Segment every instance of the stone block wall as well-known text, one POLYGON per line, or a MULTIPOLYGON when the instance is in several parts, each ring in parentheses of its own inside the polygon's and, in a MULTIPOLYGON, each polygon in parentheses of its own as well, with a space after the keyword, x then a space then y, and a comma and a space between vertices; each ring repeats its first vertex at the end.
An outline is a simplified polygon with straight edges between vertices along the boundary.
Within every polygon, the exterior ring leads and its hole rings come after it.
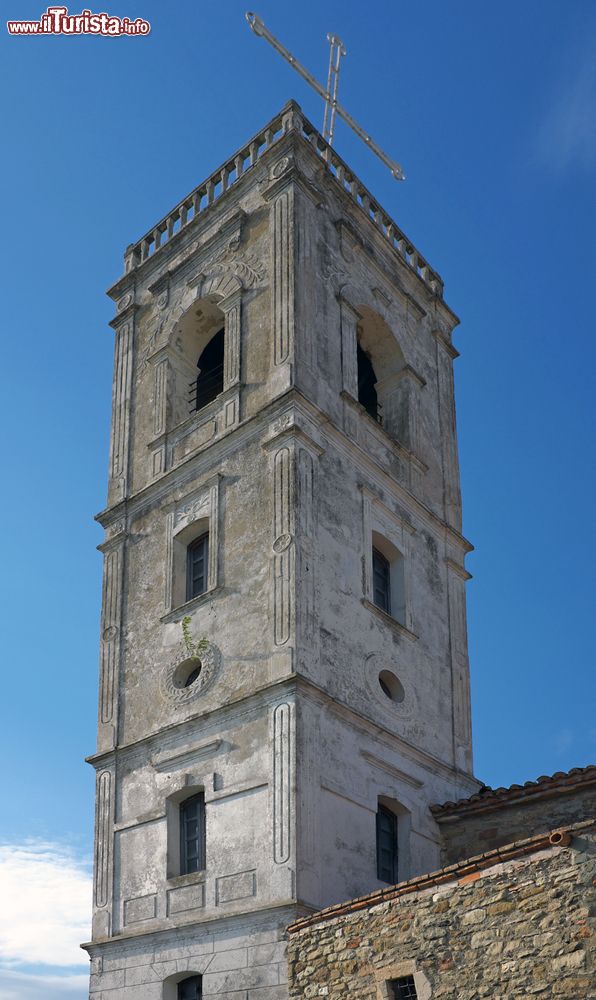
POLYGON ((413 975, 419 1000, 475 1000, 486 997, 498 1000, 514 997, 585 999, 593 995, 594 934, 590 919, 595 874, 596 824, 579 823, 569 846, 551 846, 546 838, 517 844, 512 851, 480 856, 465 864, 416 881, 336 908, 291 926, 289 938, 289 998, 295 1000, 323 997, 333 1000, 356 996, 361 1000, 378 1000, 389 997, 388 980, 413 975))

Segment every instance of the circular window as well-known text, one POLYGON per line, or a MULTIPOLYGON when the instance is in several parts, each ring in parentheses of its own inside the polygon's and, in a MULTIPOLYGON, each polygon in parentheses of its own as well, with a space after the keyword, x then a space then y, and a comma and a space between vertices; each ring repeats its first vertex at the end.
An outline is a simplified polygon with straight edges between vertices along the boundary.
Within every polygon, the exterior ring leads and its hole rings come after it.
POLYGON ((175 688, 180 689, 188 688, 199 678, 202 668, 202 663, 200 659, 196 657, 190 657, 180 663, 176 669, 173 679, 173 684, 175 688))
POLYGON ((403 687, 401 683, 395 674, 388 670, 384 670, 379 673, 378 677, 379 685, 385 696, 390 700, 397 703, 403 702, 405 695, 403 687))
POLYGON ((200 655, 188 655, 188 648, 185 642, 180 642, 162 669, 160 681, 161 692, 163 696, 178 705, 182 705, 192 701, 204 693, 212 682, 219 671, 221 662, 221 656, 218 648, 210 642, 201 646, 200 655))

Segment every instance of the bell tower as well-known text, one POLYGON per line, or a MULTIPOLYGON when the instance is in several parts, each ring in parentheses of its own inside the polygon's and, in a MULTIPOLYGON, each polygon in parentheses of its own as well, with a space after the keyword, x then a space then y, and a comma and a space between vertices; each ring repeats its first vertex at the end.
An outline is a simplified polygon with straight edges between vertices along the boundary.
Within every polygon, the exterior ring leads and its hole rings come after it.
POLYGON ((107 508, 97 517, 105 530, 98 747, 91 759, 97 776, 91 995, 105 1000, 188 1000, 215 995, 244 1000, 281 1000, 287 996, 284 929, 297 916, 439 866, 440 833, 428 805, 473 793, 464 560, 454 401, 452 331, 458 320, 445 303, 441 278, 291 101, 266 127, 125 252, 125 273, 109 292, 116 305, 112 428, 107 508))

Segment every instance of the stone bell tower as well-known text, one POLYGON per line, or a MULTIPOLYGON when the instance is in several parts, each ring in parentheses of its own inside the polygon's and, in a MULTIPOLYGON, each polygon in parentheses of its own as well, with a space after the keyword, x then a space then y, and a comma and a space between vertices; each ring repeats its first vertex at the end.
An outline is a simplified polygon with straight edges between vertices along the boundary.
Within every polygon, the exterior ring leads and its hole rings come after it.
POLYGON ((98 518, 105 530, 98 749, 91 759, 97 778, 91 995, 102 1000, 188 1000, 215 995, 237 1000, 282 1000, 286 995, 284 928, 299 915, 439 866, 439 831, 427 806, 473 793, 464 585, 466 580, 455 423, 451 333, 458 320, 443 300, 443 281, 291 101, 270 123, 125 253, 125 273, 109 292, 116 303, 113 408, 108 505, 98 518))

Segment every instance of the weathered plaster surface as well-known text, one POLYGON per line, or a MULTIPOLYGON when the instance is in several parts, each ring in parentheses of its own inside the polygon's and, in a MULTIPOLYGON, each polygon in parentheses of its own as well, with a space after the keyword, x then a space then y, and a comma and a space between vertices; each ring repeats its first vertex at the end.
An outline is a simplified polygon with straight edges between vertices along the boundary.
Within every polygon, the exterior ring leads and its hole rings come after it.
POLYGON ((112 447, 108 507, 99 517, 106 530, 98 752, 92 759, 98 773, 93 989, 103 997, 168 997, 170 970, 203 972, 206 995, 236 992, 253 1000, 284 996, 280 941, 291 916, 375 888, 375 814, 379 795, 396 801, 402 811, 399 856, 404 878, 439 864, 439 832, 427 805, 473 792, 464 585, 467 542, 462 538, 450 340, 455 318, 443 301, 396 255, 297 130, 290 128, 230 190, 157 252, 129 270, 112 291, 117 304, 112 447), (185 789, 204 788, 207 814, 206 872, 194 877, 173 874, 168 816, 185 789), (404 555, 406 600, 402 621, 383 614, 372 602, 370 567, 372 532, 381 532, 404 555), (199 352, 220 322, 226 329, 223 392, 203 409, 189 414, 187 392, 199 352), (193 525, 210 532, 208 591, 187 604, 180 596, 181 558, 193 525), (387 417, 382 428, 358 404, 354 382, 356 337, 372 352, 387 417), (171 674, 184 655, 181 620, 187 614, 193 636, 209 641, 209 665, 196 687, 179 694, 171 674), (403 702, 390 702, 378 684, 380 670, 394 671, 403 687, 403 702), (231 943, 241 923, 244 943, 231 943), (199 957, 208 942, 209 967, 199 957))

